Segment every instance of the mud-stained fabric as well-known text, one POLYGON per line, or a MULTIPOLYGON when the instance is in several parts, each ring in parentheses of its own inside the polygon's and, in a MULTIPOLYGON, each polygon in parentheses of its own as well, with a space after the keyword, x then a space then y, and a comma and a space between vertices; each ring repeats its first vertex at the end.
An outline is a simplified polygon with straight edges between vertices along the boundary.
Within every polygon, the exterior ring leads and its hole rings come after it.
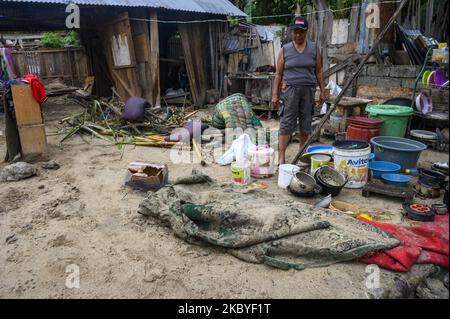
POLYGON ((256 190, 246 193, 235 190, 229 185, 210 184, 202 188, 198 185, 192 186, 168 186, 155 193, 149 193, 147 198, 141 203, 138 212, 143 215, 153 218, 172 229, 175 235, 191 243, 213 245, 224 249, 234 256, 247 262, 260 263, 283 269, 300 269, 325 266, 339 262, 353 260, 363 256, 370 252, 388 249, 398 246, 399 242, 390 235, 368 224, 329 210, 320 209, 292 200, 282 200, 264 191, 256 190))

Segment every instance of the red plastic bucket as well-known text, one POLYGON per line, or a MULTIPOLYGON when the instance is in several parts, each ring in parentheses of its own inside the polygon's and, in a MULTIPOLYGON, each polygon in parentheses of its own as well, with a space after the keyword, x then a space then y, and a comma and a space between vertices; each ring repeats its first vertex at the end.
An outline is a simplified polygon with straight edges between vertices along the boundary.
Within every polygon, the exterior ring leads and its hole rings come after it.
POLYGON ((368 126, 355 124, 351 124, 348 126, 347 133, 347 140, 357 140, 361 141, 370 142, 373 137, 377 137, 380 135, 381 129, 380 127, 372 126, 368 126))

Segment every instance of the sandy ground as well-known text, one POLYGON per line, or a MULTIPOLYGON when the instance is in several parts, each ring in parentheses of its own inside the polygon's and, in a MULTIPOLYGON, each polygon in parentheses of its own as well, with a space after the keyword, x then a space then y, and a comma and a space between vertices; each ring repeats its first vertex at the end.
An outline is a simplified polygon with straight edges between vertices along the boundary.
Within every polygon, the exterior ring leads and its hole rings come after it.
MULTIPOLYGON (((198 164, 180 165, 171 164, 168 149, 128 147, 122 157, 116 148, 93 138, 88 145, 78 137, 71 139, 63 148, 59 147, 60 136, 48 137, 50 157, 61 165, 61 169, 55 171, 39 169, 39 176, 17 182, 0 184, 0 298, 368 298, 365 285, 366 265, 354 262, 337 264, 326 268, 284 271, 261 265, 249 264, 211 248, 193 246, 173 236, 171 231, 136 213, 137 207, 146 194, 124 186, 125 169, 128 163, 136 160, 168 164, 171 179, 188 173, 198 164), (71 264, 80 268, 80 288, 70 289, 65 286, 71 264)), ((372 208, 377 207, 394 213, 395 219, 400 220, 401 201, 377 197, 363 199, 359 190, 345 190, 339 199, 372 208)), ((64 106, 53 105, 46 108, 47 132, 54 131, 57 120, 78 110, 76 106, 64 106)), ((410 274, 402 275, 382 270, 381 288, 391 285, 394 277, 406 277, 429 270, 430 265, 415 266, 410 274)), ((229 167, 210 165, 202 170, 220 181, 229 181, 229 167)), ((449 155, 429 151, 422 156, 422 162, 447 161, 449 155)), ((264 180, 270 191, 283 196, 290 196, 276 186, 276 178, 264 180)), ((5 154, 5 139, 0 135, 0 155, 5 154)), ((289 147, 290 157, 296 152, 296 144, 289 147)), ((0 122, 0 130, 4 127, 3 116, 0 122)))

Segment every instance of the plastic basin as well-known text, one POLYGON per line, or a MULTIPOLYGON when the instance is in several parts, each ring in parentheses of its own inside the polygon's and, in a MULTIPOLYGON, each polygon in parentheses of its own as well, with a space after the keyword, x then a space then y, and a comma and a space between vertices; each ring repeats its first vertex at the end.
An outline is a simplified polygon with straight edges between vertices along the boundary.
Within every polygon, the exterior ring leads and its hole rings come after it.
POLYGON ((415 168, 422 152, 427 149, 426 145, 420 142, 413 140, 404 138, 380 136, 381 137, 375 137, 371 140, 374 150, 376 161, 381 161, 395 163, 400 165, 402 171, 409 169, 415 168))
POLYGON ((383 174, 393 173, 397 173, 401 170, 401 166, 397 164, 390 162, 379 161, 369 162, 369 169, 372 170, 374 178, 381 179, 383 174))
POLYGON ((406 107, 397 105, 371 105, 366 108, 369 118, 382 120, 383 122, 380 133, 381 136, 385 136, 404 137, 406 134, 408 123, 410 118, 413 114, 414 110, 410 107, 406 107))
POLYGON ((331 154, 333 151, 333 146, 323 145, 319 145, 315 146, 312 146, 307 149, 306 153, 325 153, 329 152, 331 154))
POLYGON ((411 179, 409 176, 398 174, 383 174, 382 177, 383 182, 388 185, 391 185, 397 187, 404 187, 408 184, 411 179))

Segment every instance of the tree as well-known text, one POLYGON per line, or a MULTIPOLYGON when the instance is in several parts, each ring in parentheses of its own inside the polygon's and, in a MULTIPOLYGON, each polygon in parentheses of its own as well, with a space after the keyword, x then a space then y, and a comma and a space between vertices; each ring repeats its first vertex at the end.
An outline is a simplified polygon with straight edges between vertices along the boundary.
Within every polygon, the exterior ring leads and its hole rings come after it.
MULTIPOLYGON (((298 5, 302 12, 306 12, 307 6, 312 6, 315 1, 313 0, 232 0, 232 2, 247 14, 249 15, 249 20, 254 23, 261 24, 278 24, 287 25, 291 21, 292 17, 265 18, 263 19, 253 19, 253 17, 268 16, 292 14, 294 13, 298 5)), ((362 0, 327 0, 327 3, 330 8, 334 10, 338 10, 351 7, 356 3, 360 3, 362 0)), ((349 10, 335 12, 333 15, 337 18, 348 17, 351 11, 349 10)))

